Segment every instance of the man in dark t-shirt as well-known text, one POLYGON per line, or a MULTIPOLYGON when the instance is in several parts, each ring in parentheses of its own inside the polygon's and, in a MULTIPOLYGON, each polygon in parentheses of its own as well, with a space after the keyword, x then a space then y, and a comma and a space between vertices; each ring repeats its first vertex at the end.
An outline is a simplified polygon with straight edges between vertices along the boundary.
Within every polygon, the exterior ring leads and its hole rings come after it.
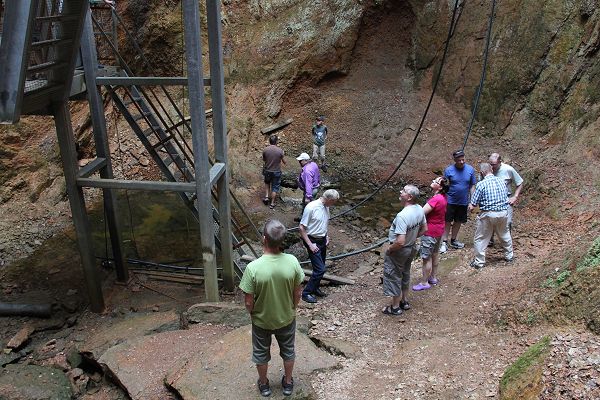
POLYGON ((272 134, 269 138, 269 144, 263 151, 263 171, 265 190, 265 195, 263 199, 263 203, 273 209, 275 205, 276 194, 280 191, 281 175, 281 165, 285 165, 284 152, 281 148, 277 146, 278 137, 272 134))
POLYGON ((320 159, 321 166, 320 168, 326 173, 325 154, 325 144, 328 132, 328 128, 324 123, 324 116, 318 116, 316 121, 312 128, 313 144, 313 158, 316 162, 320 159))

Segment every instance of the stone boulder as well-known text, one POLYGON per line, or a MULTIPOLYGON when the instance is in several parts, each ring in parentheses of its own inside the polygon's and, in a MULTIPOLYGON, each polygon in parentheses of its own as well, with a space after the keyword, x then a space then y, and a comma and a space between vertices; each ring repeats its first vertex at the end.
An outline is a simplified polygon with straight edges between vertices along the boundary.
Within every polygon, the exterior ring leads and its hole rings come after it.
POLYGON ((225 327, 210 325, 192 325, 190 329, 164 332, 156 334, 132 338, 110 348, 97 360, 110 377, 124 389, 133 400, 156 399, 166 399, 171 398, 170 394, 164 383, 165 376, 175 370, 179 370, 184 363, 191 357, 199 354, 210 355, 206 350, 214 342, 219 340, 227 331, 225 327))
POLYGON ((0 370, 0 399, 5 400, 70 400, 72 397, 72 389, 69 380, 63 372, 55 368, 32 365, 8 365, 4 368, 0 370))
MULTIPOLYGON (((168 376, 165 382, 185 400, 214 399, 255 399, 259 396, 256 385, 257 377, 256 369, 251 360, 251 326, 244 326, 229 333, 217 341, 198 352, 181 368, 168 376)), ((309 399, 315 397, 310 381, 312 375, 315 371, 328 369, 337 367, 337 359, 319 349, 304 333, 296 332, 296 362, 294 370, 295 389, 293 394, 285 399, 309 399)), ((271 349, 272 358, 268 375, 273 391, 272 399, 284 398, 281 391, 282 362, 280 358, 277 344, 274 339, 271 349)))

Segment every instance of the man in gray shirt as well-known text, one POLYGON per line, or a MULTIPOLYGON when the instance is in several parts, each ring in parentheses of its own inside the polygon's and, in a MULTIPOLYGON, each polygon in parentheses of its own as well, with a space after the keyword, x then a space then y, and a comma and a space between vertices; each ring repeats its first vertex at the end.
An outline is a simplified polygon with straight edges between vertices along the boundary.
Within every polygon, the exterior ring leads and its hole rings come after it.
POLYGON ((411 263, 416 251, 415 240, 427 231, 427 225, 425 215, 421 206, 416 204, 419 196, 419 189, 413 185, 406 185, 400 193, 400 199, 405 207, 396 216, 390 228, 388 237, 390 245, 385 253, 383 283, 384 295, 392 297, 391 305, 385 307, 382 312, 389 315, 400 315, 402 311, 410 309, 410 305, 406 300, 406 295, 409 291, 411 263))
POLYGON ((263 175, 264 179, 265 195, 263 199, 263 203, 273 209, 275 206, 275 199, 280 190, 281 176, 281 166, 285 165, 284 152, 281 148, 277 146, 278 137, 274 134, 269 137, 269 144, 263 151, 263 175))

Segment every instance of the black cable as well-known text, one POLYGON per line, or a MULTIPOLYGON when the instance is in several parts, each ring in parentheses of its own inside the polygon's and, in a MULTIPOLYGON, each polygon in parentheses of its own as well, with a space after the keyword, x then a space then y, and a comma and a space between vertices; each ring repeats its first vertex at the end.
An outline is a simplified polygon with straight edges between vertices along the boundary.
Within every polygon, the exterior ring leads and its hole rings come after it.
MULTIPOLYGON (((454 6, 453 11, 452 18, 449 25, 448 33, 445 44, 444 50, 438 71, 435 79, 433 88, 427 105, 418 128, 410 145, 399 164, 383 183, 369 195, 365 198, 350 208, 330 218, 331 220, 347 214, 360 206, 372 198, 385 187, 402 166, 414 146, 423 126, 435 94, 441 75, 447 55, 450 41, 455 25, 454 21, 456 17, 459 2, 457 1, 454 6)), ((294 231, 298 229, 298 227, 290 228, 289 231, 294 231)))
MULTIPOLYGON (((117 146, 119 162, 121 170, 122 175, 127 179, 127 175, 124 168, 120 134, 118 127, 118 120, 115 114, 115 110, 113 110, 113 121, 116 134, 117 138, 117 146)), ((136 257, 140 258, 134 233, 132 211, 130 201, 128 194, 128 190, 125 190, 126 202, 128 207, 129 217, 129 223, 131 238, 134 250, 136 257)))
POLYGON ((476 94, 471 116, 462 147, 463 151, 466 146, 477 114, 479 101, 482 93, 486 72, 491 37, 491 33, 494 19, 496 0, 492 0, 491 11, 489 17, 488 26, 486 36, 486 43, 484 51, 484 58, 483 62, 482 71, 479 84, 476 94))
MULTIPOLYGON (((463 6, 455 21, 457 2, 455 5, 453 16, 442 60, 430 99, 420 125, 411 144, 404 157, 394 171, 387 180, 368 197, 348 210, 332 217, 332 219, 343 215, 356 208, 375 195, 384 185, 388 183, 391 178, 397 171, 405 160, 407 156, 414 144, 423 124, 436 89, 447 52, 449 40, 454 34, 458 20, 462 14, 463 6)), ((480 81, 476 96, 471 118, 465 136, 462 148, 464 150, 471 132, 473 123, 477 113, 479 100, 481 95, 485 79, 490 43, 495 11, 496 0, 492 0, 491 12, 490 13, 487 31, 486 43, 484 51, 484 59, 480 81)), ((364 249, 335 256, 327 259, 331 260, 343 258, 364 252, 380 246, 388 240, 384 238, 382 241, 364 249)), ((311 261, 305 261, 300 264, 306 264, 311 261)))
MULTIPOLYGON (((368 247, 350 252, 337 255, 327 258, 326 259, 326 260, 331 261, 363 253, 369 251, 373 249, 381 246, 390 240, 386 238, 385 238, 368 247)), ((308 261, 304 261, 300 262, 301 266, 303 264, 309 264, 311 260, 306 260, 308 261)))

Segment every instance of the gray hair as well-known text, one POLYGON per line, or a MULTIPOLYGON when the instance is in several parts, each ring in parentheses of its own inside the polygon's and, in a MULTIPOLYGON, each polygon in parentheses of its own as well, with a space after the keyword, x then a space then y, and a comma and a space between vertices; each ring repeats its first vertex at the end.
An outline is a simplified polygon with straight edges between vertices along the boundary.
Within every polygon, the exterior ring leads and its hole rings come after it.
POLYGON ((340 196, 339 192, 337 190, 333 189, 328 189, 323 193, 322 197, 327 200, 339 200, 340 196))
POLYGON ((411 184, 404 186, 404 191, 412 197, 415 201, 419 198, 420 194, 420 192, 418 188, 414 185, 409 185, 411 184))
POLYGON ((265 236, 267 246, 272 249, 281 249, 285 238, 287 229, 281 222, 275 219, 271 219, 266 222, 264 226, 263 232, 264 238, 265 236))
POLYGON ((479 167, 480 171, 481 174, 485 176, 486 175, 489 173, 493 173, 491 172, 493 171, 491 165, 488 163, 481 163, 479 167))
POLYGON ((489 160, 491 162, 501 162, 502 160, 501 155, 498 153, 492 153, 491 155, 490 153, 489 160))

